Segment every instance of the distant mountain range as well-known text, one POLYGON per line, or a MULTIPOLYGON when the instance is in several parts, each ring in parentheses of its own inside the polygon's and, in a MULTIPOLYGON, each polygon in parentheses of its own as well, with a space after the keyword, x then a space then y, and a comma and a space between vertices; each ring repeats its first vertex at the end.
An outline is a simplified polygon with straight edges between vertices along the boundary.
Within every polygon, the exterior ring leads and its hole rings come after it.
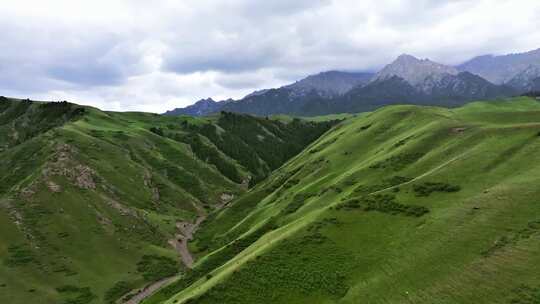
POLYGON ((202 116, 221 111, 226 111, 261 115, 286 114, 308 116, 336 113, 370 111, 383 106, 393 104, 410 104, 448 106, 458 106, 474 100, 513 96, 527 92, 540 90, 540 49, 529 52, 499 56, 480 56, 455 67, 442 64, 426 59, 420 59, 406 54, 402 55, 375 74, 331 71, 309 76, 292 84, 278 88, 256 91, 239 100, 215 101, 211 99, 205 99, 185 108, 180 108, 169 111, 165 115, 185 115, 202 116))

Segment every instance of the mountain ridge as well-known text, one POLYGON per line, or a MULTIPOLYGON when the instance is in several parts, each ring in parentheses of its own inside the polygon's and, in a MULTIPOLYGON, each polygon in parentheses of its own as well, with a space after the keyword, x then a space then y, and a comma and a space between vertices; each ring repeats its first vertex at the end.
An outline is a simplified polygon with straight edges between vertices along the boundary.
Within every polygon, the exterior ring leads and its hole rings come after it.
MULTIPOLYGON (((292 84, 277 88, 257 91, 241 99, 205 107, 201 104, 195 115, 208 115, 222 110, 227 111, 252 114, 262 116, 280 114, 311 116, 372 110, 380 106, 394 104, 398 102, 423 105, 427 104, 452 107, 461 105, 474 100, 491 99, 514 96, 533 90, 537 90, 540 82, 540 48, 529 52, 497 56, 489 55, 479 56, 455 67, 442 64, 426 59, 419 59, 411 55, 403 54, 374 74, 331 71, 311 75, 292 84), (414 90, 393 79, 395 75, 411 85, 414 90), (495 70, 489 69, 492 64, 495 70), (400 93, 398 88, 405 91, 400 93), (397 87, 392 88, 392 83, 397 87), (387 92, 393 92, 392 96, 387 92)), ((186 113, 187 109, 177 111, 186 113)))

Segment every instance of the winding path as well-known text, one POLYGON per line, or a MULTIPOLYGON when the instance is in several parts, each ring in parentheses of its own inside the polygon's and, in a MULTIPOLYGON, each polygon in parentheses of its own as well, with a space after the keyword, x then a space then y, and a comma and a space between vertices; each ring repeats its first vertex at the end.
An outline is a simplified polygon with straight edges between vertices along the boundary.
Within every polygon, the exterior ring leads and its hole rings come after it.
MULTIPOLYGON (((183 263, 187 268, 192 269, 194 262, 194 258, 188 247, 188 242, 192 240, 194 234, 207 217, 207 212, 199 206, 194 204, 198 215, 195 222, 180 221, 176 222, 176 227, 178 231, 174 238, 167 242, 177 250, 183 263)), ((172 276, 150 284, 141 289, 132 291, 126 295, 135 294, 130 300, 121 303, 126 304, 138 304, 155 293, 155 292, 179 278, 176 276, 172 276)), ((218 211, 225 207, 235 196, 224 194, 220 195, 220 202, 216 207, 214 211, 218 211)))
POLYGON ((199 227, 202 222, 207 218, 206 214, 200 214, 196 219, 194 223, 182 221, 176 222, 176 227, 179 233, 177 233, 173 239, 169 240, 169 244, 175 248, 178 252, 184 264, 187 268, 192 269, 194 263, 194 259, 188 247, 188 242, 193 239, 193 235, 199 227))
POLYGON ((141 289, 136 291, 132 291, 130 294, 136 293, 135 294, 130 300, 129 300, 123 303, 126 304, 138 304, 148 297, 155 293, 156 291, 172 282, 177 278, 175 277, 169 277, 153 283, 149 285, 148 285, 141 289))

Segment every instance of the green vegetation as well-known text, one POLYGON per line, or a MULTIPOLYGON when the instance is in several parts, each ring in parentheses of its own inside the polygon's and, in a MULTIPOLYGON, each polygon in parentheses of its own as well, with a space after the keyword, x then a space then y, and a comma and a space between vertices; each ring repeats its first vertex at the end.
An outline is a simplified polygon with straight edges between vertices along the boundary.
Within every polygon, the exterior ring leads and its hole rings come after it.
MULTIPOLYGON (((400 176, 395 176, 383 179, 380 184, 370 185, 365 185, 361 184, 357 186, 354 190, 354 194, 368 194, 376 192, 403 184, 408 182, 412 180, 412 178, 400 176)), ((398 187, 393 189, 399 189, 398 187)))
POLYGON ((403 169, 407 166, 415 162, 424 155, 421 153, 412 153, 410 154, 400 154, 396 155, 377 163, 373 164, 370 168, 375 169, 389 169, 395 171, 399 171, 403 169))
POLYGON ((424 182, 426 183, 419 184, 415 184, 413 185, 413 189, 417 196, 429 196, 431 193, 436 192, 455 192, 460 191, 461 187, 456 185, 452 185, 444 183, 434 182, 424 182))
POLYGON ((382 195, 378 195, 362 197, 358 199, 351 199, 339 204, 336 208, 337 210, 346 209, 344 210, 360 209, 366 211, 375 211, 392 214, 403 214, 409 216, 414 216, 418 217, 430 212, 425 206, 414 206, 406 205, 395 202, 395 196, 386 194, 382 195))
POLYGON ((409 106, 393 106, 343 121, 223 210, 213 213, 196 234, 194 246, 202 257, 194 268, 202 273, 188 283, 162 290, 143 303, 360 303, 536 303, 540 269, 540 244, 538 236, 540 164, 540 142, 536 139, 540 129, 540 103, 527 97, 495 102, 479 102, 455 109, 409 106), (258 231, 270 218, 274 229, 258 231), (210 267, 213 257, 222 257, 216 267, 210 267), (234 245, 250 236, 256 236, 241 246, 234 245))
POLYGON ((109 304, 114 304, 117 300, 121 298, 132 290, 136 288, 137 284, 134 282, 120 281, 115 284, 115 285, 105 292, 104 297, 104 299, 105 303, 109 304))
MULTIPOLYGON (((137 289, 162 278, 189 273, 179 260, 178 253, 168 243, 178 232, 175 226, 177 221, 192 221, 203 213, 210 213, 221 205, 223 194, 238 196, 247 190, 248 181, 254 184, 297 153, 332 126, 330 122, 318 123, 295 120, 288 123, 227 113, 210 118, 169 117, 146 113, 124 113, 106 112, 65 102, 49 103, 0 98, 0 228, 2 235, 0 242, 0 276, 4 285, 0 296, 1 303, 112 303, 132 290, 137 289)), ((241 245, 214 264, 218 266, 248 245, 241 245)))
POLYGON ((96 297, 91 291, 88 287, 81 288, 76 286, 70 285, 65 285, 57 288, 56 287, 56 291, 64 297, 63 304, 87 304, 92 302, 96 297))
POLYGON ((143 304, 204 303, 537 303, 540 267, 540 140, 540 103, 534 99, 523 97, 495 102, 480 102, 453 109, 411 106, 393 106, 340 121, 317 123, 293 119, 275 120, 228 113, 206 118, 168 117, 143 113, 115 113, 63 103, 46 109, 42 103, 10 100, 0 102, 0 135, 4 139, 0 157, 0 211, 0 303, 113 303, 133 290, 172 275, 176 279, 145 300, 143 304), (173 248, 166 243, 178 233, 174 225, 179 221, 191 222, 203 214, 207 217, 188 246, 196 261, 192 270, 182 267, 173 248), (17 131, 30 120, 36 132, 17 131), (44 119, 32 119, 37 112, 44 119))
POLYGON ((179 267, 178 263, 174 260, 170 258, 162 256, 148 255, 143 255, 141 261, 137 263, 137 270, 142 276, 145 280, 151 282, 156 281, 163 278, 170 277, 174 275, 178 272, 179 267))
POLYGON ((520 286, 512 290, 512 294, 508 303, 515 304, 536 304, 540 303, 540 287, 533 288, 529 286, 525 285, 520 285, 520 286))

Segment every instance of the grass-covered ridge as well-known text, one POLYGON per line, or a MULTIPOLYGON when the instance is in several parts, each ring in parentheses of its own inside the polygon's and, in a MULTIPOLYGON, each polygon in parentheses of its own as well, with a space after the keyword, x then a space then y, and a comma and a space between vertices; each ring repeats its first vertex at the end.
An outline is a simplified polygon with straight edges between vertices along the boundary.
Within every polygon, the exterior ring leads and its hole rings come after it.
POLYGON ((181 279, 149 299, 144 303, 457 303, 534 303, 538 301, 540 262, 540 137, 540 102, 526 97, 494 102, 479 102, 455 109, 409 106, 393 106, 343 121, 225 209, 212 214, 198 232, 192 249, 202 256, 187 280, 181 279))
POLYGON ((177 235, 176 221, 190 222, 222 206, 232 197, 240 195, 286 161, 331 127, 332 122, 316 123, 296 120, 289 123, 226 113, 210 118, 169 117, 146 113, 124 113, 106 112, 65 102, 49 103, 1 98, 0 103, 0 230, 0 303, 113 303, 132 289, 140 288, 149 283, 185 272, 177 253, 169 244, 177 235), (227 150, 227 143, 234 144, 234 150, 227 150))

